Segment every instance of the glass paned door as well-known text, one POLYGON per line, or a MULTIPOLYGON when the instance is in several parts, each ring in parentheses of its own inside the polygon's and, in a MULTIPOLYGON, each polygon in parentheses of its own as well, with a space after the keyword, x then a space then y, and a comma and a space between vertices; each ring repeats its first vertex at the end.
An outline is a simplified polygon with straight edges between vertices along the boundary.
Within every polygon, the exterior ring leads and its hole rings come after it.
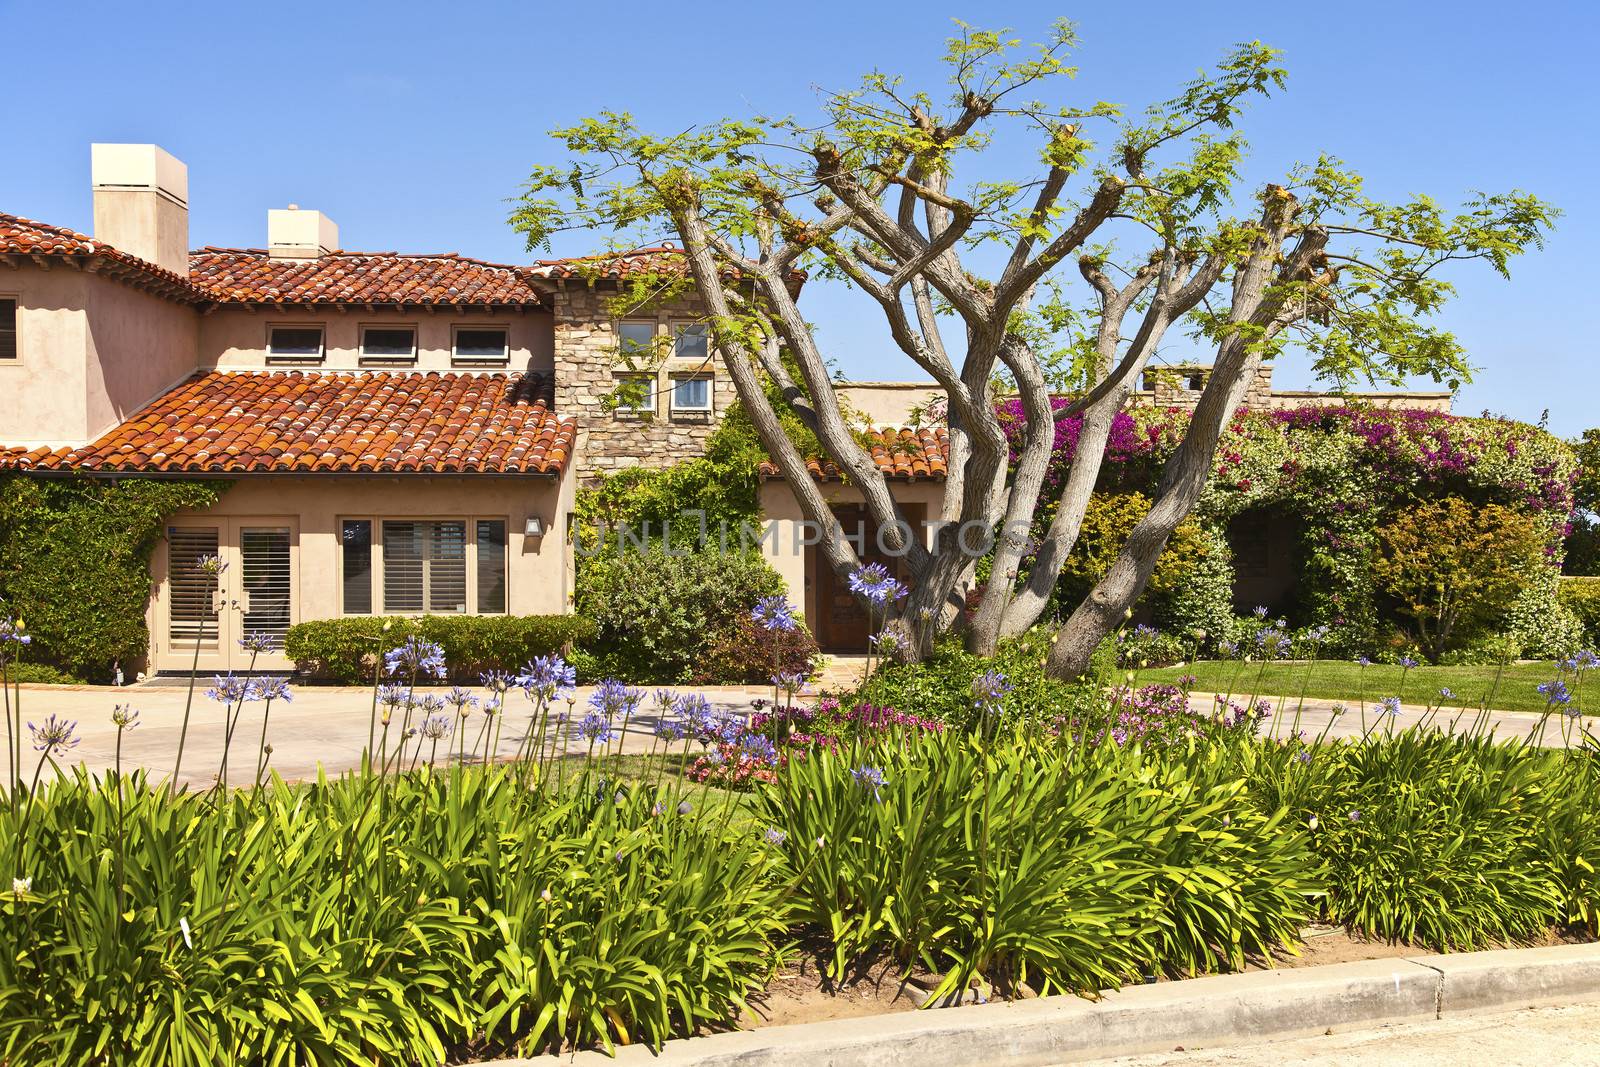
POLYGON ((297 524, 292 518, 218 520, 215 524, 169 525, 159 601, 164 604, 164 621, 158 625, 152 665, 157 671, 186 672, 194 665, 203 672, 242 671, 251 667, 252 653, 240 648, 241 638, 265 637, 266 650, 254 655, 255 671, 288 671, 294 665, 282 653, 285 632, 297 619, 297 524), (218 556, 224 565, 219 575, 208 572, 200 562, 208 556, 218 556))
POLYGON ((240 526, 239 533, 242 591, 241 606, 241 634, 244 639, 265 637, 272 649, 281 652, 285 633, 293 620, 292 543, 290 527, 240 526))

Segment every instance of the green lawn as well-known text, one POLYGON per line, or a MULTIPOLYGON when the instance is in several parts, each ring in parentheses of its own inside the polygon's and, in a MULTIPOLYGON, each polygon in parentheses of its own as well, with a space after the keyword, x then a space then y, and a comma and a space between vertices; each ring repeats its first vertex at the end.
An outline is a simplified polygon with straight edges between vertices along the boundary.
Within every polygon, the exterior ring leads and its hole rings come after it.
MULTIPOLYGON (((1172 681, 1187 673, 1198 678, 1192 689, 1202 694, 1233 692, 1240 702, 1254 693, 1294 697, 1301 695, 1343 700, 1353 705, 1364 697, 1368 704, 1383 696, 1400 695, 1407 705, 1438 702, 1441 687, 1449 687, 1455 698, 1445 701, 1446 707, 1477 706, 1488 695, 1492 710, 1543 712, 1546 708, 1545 698, 1536 691, 1536 686, 1558 677, 1554 664, 1548 661, 1505 666, 1423 666, 1407 670, 1401 690, 1401 667, 1376 664, 1363 668, 1353 662, 1331 661, 1239 664, 1235 661, 1198 661, 1181 668, 1146 669, 1137 673, 1136 685, 1172 681)), ((1570 676, 1565 679, 1586 714, 1600 713, 1600 676, 1581 687, 1570 676)))

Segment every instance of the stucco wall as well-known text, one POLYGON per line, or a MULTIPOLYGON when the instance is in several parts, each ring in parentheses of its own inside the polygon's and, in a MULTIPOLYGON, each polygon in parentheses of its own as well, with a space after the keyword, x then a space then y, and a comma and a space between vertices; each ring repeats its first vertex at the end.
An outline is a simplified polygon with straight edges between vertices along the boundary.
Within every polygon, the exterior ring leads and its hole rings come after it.
POLYGON ((836 390, 847 409, 860 416, 863 421, 874 427, 899 427, 911 424, 914 415, 920 412, 924 423, 934 423, 939 420, 930 417, 927 408, 937 400, 942 406, 945 396, 943 391, 935 382, 843 382, 836 390))
MULTIPOLYGON (((203 512, 183 512, 172 517, 170 525, 219 526, 223 544, 237 546, 238 526, 287 524, 294 529, 294 621, 336 617, 341 614, 341 577, 340 522, 346 518, 505 518, 508 537, 507 600, 510 614, 559 614, 571 610, 571 562, 565 535, 565 517, 571 506, 571 475, 561 482, 541 477, 270 474, 241 477, 214 507, 203 512), (524 535, 526 519, 539 516, 547 532, 538 540, 524 535)), ((167 641, 166 545, 153 554, 152 573, 159 585, 148 609, 154 669, 187 669, 192 648, 171 649, 167 641)), ((288 664, 268 658, 259 666, 280 670, 288 664)), ((237 635, 230 635, 224 622, 223 645, 231 646, 237 635)), ((375 525, 374 542, 382 540, 375 525)), ((239 665, 214 662, 211 667, 239 665)))
POLYGON ((5 399, 0 405, 0 440, 9 445, 77 445, 89 440, 86 390, 88 331, 85 310, 89 276, 60 264, 49 271, 19 259, 14 270, 0 265, 0 295, 18 299, 18 359, 0 362, 0 387, 5 399))
MULTIPOLYGON (((324 331, 324 359, 316 368, 331 370, 362 370, 359 355, 361 326, 412 326, 417 330, 417 362, 408 368, 389 365, 367 369, 436 371, 461 370, 500 370, 547 373, 552 369, 552 315, 545 311, 473 311, 468 313, 353 309, 346 311, 261 308, 251 312, 240 307, 220 307, 202 318, 199 344, 205 365, 227 370, 267 370, 268 330, 272 325, 321 326, 324 331), (477 366, 456 367, 452 366, 453 328, 500 327, 508 328, 509 363, 505 368, 477 366)), ((272 369, 291 369, 282 365, 272 364, 272 369)))
POLYGON ((194 309, 101 277, 89 279, 86 397, 87 436, 93 438, 111 429, 162 392, 192 373, 198 361, 199 315, 194 309))

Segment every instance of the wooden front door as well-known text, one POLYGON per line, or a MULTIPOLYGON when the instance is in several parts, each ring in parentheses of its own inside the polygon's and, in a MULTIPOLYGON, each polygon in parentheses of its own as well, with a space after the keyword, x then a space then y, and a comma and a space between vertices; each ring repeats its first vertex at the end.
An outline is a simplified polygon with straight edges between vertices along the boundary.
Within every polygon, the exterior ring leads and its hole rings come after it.
MULTIPOLYGON (((815 546, 807 547, 807 573, 814 578, 817 616, 814 625, 815 635, 822 650, 838 653, 859 654, 867 651, 869 638, 876 628, 881 628, 885 620, 881 616, 871 619, 867 610, 850 591, 846 578, 838 576, 827 563, 825 555, 815 546)), ((847 536, 853 539, 863 564, 881 563, 903 582, 909 580, 905 568, 895 559, 880 551, 877 542, 877 528, 862 505, 836 505, 832 509, 847 536)), ((915 529, 919 517, 907 514, 915 529)))
POLYGON ((244 670, 251 665, 251 654, 239 648, 242 638, 264 637, 270 649, 254 657, 256 671, 285 671, 294 666, 282 653, 284 633, 297 619, 297 521, 291 518, 184 520, 168 525, 165 549, 157 554, 158 632, 152 635, 152 666, 159 671, 188 671, 192 665, 205 672, 244 670), (201 564, 205 557, 218 556, 226 566, 215 576, 201 564))

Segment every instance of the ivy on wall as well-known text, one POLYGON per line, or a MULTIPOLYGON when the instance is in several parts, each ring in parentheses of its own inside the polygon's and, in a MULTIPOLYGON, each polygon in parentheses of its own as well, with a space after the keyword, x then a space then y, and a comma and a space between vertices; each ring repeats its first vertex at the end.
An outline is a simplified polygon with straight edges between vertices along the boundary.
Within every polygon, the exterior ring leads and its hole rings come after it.
POLYGON ((54 479, 17 474, 0 477, 0 613, 24 619, 33 639, 27 658, 91 681, 109 681, 115 661, 127 667, 145 657, 149 639, 144 613, 153 588, 148 561, 162 536, 165 518, 184 508, 209 508, 232 483, 220 481, 176 481, 136 478, 110 480, 81 477, 54 479))

